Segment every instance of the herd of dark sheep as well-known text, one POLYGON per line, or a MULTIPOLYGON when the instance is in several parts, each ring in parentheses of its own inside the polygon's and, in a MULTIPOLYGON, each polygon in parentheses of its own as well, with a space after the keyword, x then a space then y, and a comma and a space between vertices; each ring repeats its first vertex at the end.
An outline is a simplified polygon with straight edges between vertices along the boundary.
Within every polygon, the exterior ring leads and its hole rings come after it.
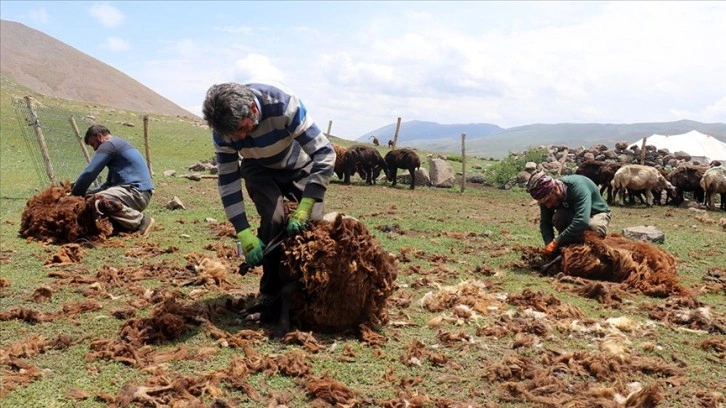
POLYGON ((421 165, 420 159, 414 150, 403 148, 395 149, 388 152, 384 157, 373 147, 362 145, 356 145, 346 148, 338 145, 334 145, 336 153, 335 174, 345 184, 350 184, 350 177, 356 173, 369 185, 375 184, 382 171, 388 180, 395 188, 397 181, 397 169, 407 169, 411 175, 410 189, 415 189, 415 172, 421 165))

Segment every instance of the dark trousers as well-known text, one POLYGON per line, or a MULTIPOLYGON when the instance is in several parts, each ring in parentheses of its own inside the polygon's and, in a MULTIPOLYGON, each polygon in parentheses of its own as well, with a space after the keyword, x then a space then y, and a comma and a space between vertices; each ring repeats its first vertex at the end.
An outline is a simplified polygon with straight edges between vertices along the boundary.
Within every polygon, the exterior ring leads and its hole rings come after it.
MULTIPOLYGON (((284 210, 284 203, 286 199, 299 203, 309 175, 312 168, 312 162, 300 170, 276 170, 263 167, 253 161, 243 160, 241 174, 245 182, 246 191, 253 202, 261 219, 258 234, 263 243, 267 244, 282 231, 286 230, 287 222, 284 210)), ((263 273, 260 283, 260 294, 267 296, 275 296, 290 277, 280 275, 280 266, 282 254, 282 247, 277 248, 264 256, 262 265, 263 273)), ((317 202, 313 207, 310 219, 318 219, 322 216, 323 208, 323 202, 317 202)))

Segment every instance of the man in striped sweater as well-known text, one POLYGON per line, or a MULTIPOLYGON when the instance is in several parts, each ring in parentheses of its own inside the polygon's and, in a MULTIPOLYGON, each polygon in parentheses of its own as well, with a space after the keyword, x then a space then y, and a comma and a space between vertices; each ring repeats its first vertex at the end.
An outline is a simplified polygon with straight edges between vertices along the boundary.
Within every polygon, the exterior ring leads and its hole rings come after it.
POLYGON ((203 115, 211 129, 218 167, 218 188, 227 218, 234 227, 249 266, 263 265, 263 273, 260 283, 261 303, 269 302, 278 294, 285 282, 280 275, 281 247, 263 255, 266 244, 284 230, 289 234, 298 234, 304 230, 309 219, 317 219, 322 216, 324 195, 334 168, 335 152, 330 142, 312 120, 301 100, 290 91, 282 87, 256 83, 250 84, 225 83, 213 85, 207 92, 203 107, 203 115), (261 219, 257 234, 253 233, 246 215, 241 186, 242 179, 261 219), (297 209, 286 222, 283 205, 284 198, 298 203, 297 209))

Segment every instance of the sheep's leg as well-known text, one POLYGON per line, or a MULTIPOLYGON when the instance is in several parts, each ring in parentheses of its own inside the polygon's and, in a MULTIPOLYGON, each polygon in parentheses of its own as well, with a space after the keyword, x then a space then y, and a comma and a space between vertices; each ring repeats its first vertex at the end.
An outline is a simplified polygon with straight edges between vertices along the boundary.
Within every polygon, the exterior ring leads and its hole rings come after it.
POLYGON ((416 178, 415 168, 412 168, 408 169, 411 176, 411 182, 410 189, 414 189, 415 187, 415 176, 416 178))
POLYGON ((398 168, 394 168, 392 172, 392 187, 395 187, 397 182, 397 172, 398 168))
POLYGON ((284 337, 290 330, 291 324, 290 313, 291 309, 292 296, 296 290, 297 292, 298 286, 296 282, 291 282, 284 285, 280 293, 280 311, 279 320, 273 331, 273 337, 277 339, 284 337))
POLYGON ((651 189, 646 189, 646 206, 650 207, 653 206, 654 201, 654 197, 651 189))

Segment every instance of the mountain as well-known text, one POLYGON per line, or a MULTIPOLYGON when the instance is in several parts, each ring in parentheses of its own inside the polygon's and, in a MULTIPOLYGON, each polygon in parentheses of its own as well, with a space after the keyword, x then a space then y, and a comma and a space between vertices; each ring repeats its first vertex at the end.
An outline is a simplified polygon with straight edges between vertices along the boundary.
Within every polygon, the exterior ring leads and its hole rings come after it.
MULTIPOLYGON (((414 148, 445 153, 461 153, 461 133, 466 134, 466 154, 497 158, 501 158, 512 152, 517 152, 541 145, 562 145, 573 147, 603 144, 609 147, 620 141, 631 142, 653 134, 673 135, 695 130, 712 136, 719 140, 726 142, 726 123, 704 123, 688 120, 671 122, 626 124, 575 124, 571 123, 553 124, 535 124, 504 129, 498 126, 486 123, 476 124, 452 124, 442 125, 437 123, 418 121, 402 122, 399 131, 397 146, 414 148)), ((395 125, 387 125, 361 136, 357 141, 363 143, 370 143, 370 137, 375 135, 384 146, 395 135, 395 125)))
POLYGON ((145 113, 152 113, 196 119, 197 116, 177 105, 118 70, 69 46, 41 32, 16 22, 0 20, 0 74, 33 91, 46 96, 108 106, 116 108, 145 113))

